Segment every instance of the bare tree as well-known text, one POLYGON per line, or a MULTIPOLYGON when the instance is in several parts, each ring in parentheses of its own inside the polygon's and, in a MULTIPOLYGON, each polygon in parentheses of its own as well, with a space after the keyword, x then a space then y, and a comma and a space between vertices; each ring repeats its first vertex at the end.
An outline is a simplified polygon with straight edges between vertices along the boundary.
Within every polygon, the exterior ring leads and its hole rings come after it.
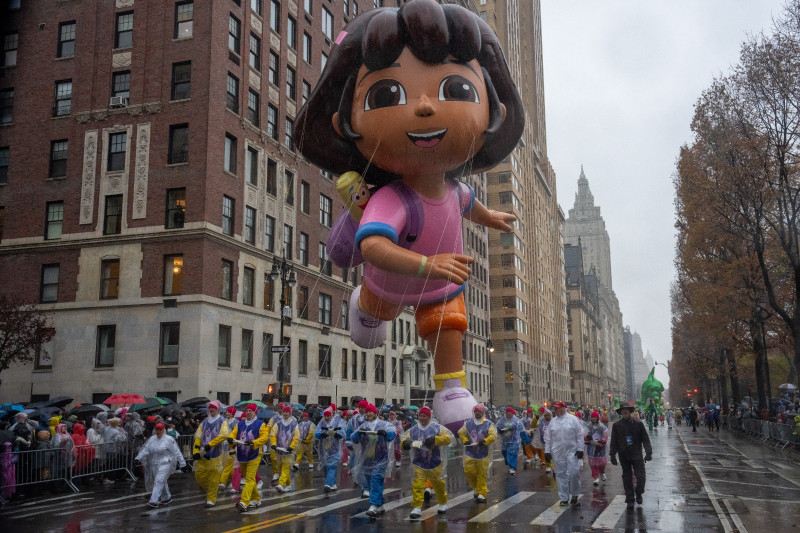
POLYGON ((1 296, 0 301, 0 372, 7 369, 13 364, 20 363, 25 364, 31 362, 39 351, 46 353, 43 345, 51 340, 55 334, 55 330, 51 325, 49 314, 39 309, 35 305, 26 304, 1 296))

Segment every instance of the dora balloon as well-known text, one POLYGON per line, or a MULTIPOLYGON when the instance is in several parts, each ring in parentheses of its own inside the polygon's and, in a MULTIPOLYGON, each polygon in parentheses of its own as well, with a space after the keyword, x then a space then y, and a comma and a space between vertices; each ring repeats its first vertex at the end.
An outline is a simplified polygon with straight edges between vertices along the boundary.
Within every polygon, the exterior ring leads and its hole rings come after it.
POLYGON ((522 105, 494 32, 476 15, 456 5, 441 5, 432 0, 412 0, 400 8, 380 8, 362 14, 349 23, 340 34, 318 84, 296 119, 295 143, 302 154, 319 167, 336 174, 357 171, 373 188, 354 237, 354 245, 365 261, 364 283, 355 290, 350 299, 351 337, 362 348, 374 348, 385 342, 387 322, 397 317, 407 305, 415 306, 418 332, 433 347, 436 391, 433 406, 438 421, 456 429, 470 416, 475 400, 467 389, 462 363, 462 337, 467 328, 463 293, 473 259, 462 253, 461 217, 500 231, 511 231, 512 215, 490 210, 476 200, 473 189, 457 178, 491 168, 512 152, 525 126, 522 105))

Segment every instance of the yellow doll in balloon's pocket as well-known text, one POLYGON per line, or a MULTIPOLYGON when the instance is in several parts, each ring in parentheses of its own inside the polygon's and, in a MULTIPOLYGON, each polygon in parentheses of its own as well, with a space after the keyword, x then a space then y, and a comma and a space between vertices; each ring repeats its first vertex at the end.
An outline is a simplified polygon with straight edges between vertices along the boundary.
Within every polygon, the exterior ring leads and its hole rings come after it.
POLYGON ((366 182, 360 174, 351 170, 341 175, 337 181, 337 190, 346 207, 349 211, 351 216, 355 222, 360 222, 371 194, 366 182))

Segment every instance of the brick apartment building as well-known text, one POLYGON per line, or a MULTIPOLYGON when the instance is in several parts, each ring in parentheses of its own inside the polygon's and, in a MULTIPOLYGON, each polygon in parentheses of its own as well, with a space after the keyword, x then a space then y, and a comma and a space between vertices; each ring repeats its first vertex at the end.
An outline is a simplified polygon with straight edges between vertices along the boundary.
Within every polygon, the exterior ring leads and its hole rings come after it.
MULTIPOLYGON (((178 399, 204 395, 228 403, 262 396, 270 383, 292 384, 291 400, 303 403, 345 403, 356 394, 378 403, 424 398, 432 386, 432 358, 416 333, 412 313, 405 313, 391 324, 389 340, 379 349, 364 351, 351 343, 347 329, 347 300, 361 279, 361 270, 331 267, 324 244, 333 221, 342 209, 333 177, 306 163, 292 145, 292 121, 317 80, 336 35, 350 18, 374 5, 350 0, 187 0, 2 0, 3 55, 0 70, 0 293, 19 297, 52 312, 56 335, 31 365, 14 366, 0 375, 0 401, 38 399, 63 395, 100 402, 109 393, 130 392, 178 399), (294 272, 283 296, 281 282, 269 276, 284 254, 294 272), (291 346, 285 357, 270 350, 277 345, 291 346)), ((463 349, 469 379, 479 401, 488 400, 490 384, 487 350, 489 316, 487 235, 470 240, 467 250, 481 251, 481 275, 468 305, 472 325, 463 349), (480 364, 466 354, 482 353, 480 364)), ((469 177, 479 196, 485 197, 485 175, 469 177)))

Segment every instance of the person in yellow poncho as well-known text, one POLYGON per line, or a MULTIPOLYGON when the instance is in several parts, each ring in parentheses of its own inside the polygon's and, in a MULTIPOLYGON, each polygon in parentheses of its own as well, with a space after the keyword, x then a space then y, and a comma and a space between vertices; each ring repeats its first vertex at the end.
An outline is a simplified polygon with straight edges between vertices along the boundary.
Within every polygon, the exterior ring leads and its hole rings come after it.
POLYGON ((260 506, 261 502, 260 494, 256 485, 256 473, 262 457, 261 447, 269 441, 269 432, 264 421, 256 417, 258 406, 252 403, 246 405, 245 414, 245 420, 241 420, 231 430, 228 436, 228 445, 237 444, 236 449, 237 457, 245 484, 237 507, 240 512, 260 506))
POLYGON ((282 410, 281 416, 274 424, 271 432, 270 439, 271 449, 276 456, 276 460, 280 474, 278 484, 275 489, 279 492, 285 492, 292 489, 291 477, 292 453, 296 447, 299 441, 299 435, 298 422, 291 414, 291 406, 285 404, 282 410))
POLYGON ((215 506, 220 479, 227 453, 227 447, 220 446, 228 436, 229 430, 228 423, 219 414, 221 406, 220 401, 214 400, 208 404, 207 410, 208 415, 198 427, 194 437, 193 452, 196 479, 201 488, 206 492, 206 509, 215 506))
MULTIPOLYGON (((234 468, 234 460, 236 452, 235 447, 227 446, 227 452, 224 453, 225 457, 223 469, 219 481, 219 489, 224 490, 229 482, 231 481, 234 468)), ((229 432, 236 423, 235 419, 236 409, 234 406, 229 406, 225 411, 224 416, 229 432)), ((235 489, 231 488, 231 492, 235 492, 235 489)))
POLYGON ((495 425, 485 417, 485 406, 481 403, 473 407, 473 418, 467 419, 459 431, 458 434, 465 446, 463 465, 468 484, 474 491, 474 498, 476 503, 486 503, 486 498, 488 491, 486 481, 492 460, 490 446, 497 437, 497 431, 495 425))
POLYGON ((298 425, 299 435, 299 439, 297 447, 295 461, 291 468, 298 471, 304 455, 309 463, 309 469, 313 469, 314 462, 313 451, 313 442, 316 426, 310 419, 309 413, 303 413, 300 421, 298 425))

